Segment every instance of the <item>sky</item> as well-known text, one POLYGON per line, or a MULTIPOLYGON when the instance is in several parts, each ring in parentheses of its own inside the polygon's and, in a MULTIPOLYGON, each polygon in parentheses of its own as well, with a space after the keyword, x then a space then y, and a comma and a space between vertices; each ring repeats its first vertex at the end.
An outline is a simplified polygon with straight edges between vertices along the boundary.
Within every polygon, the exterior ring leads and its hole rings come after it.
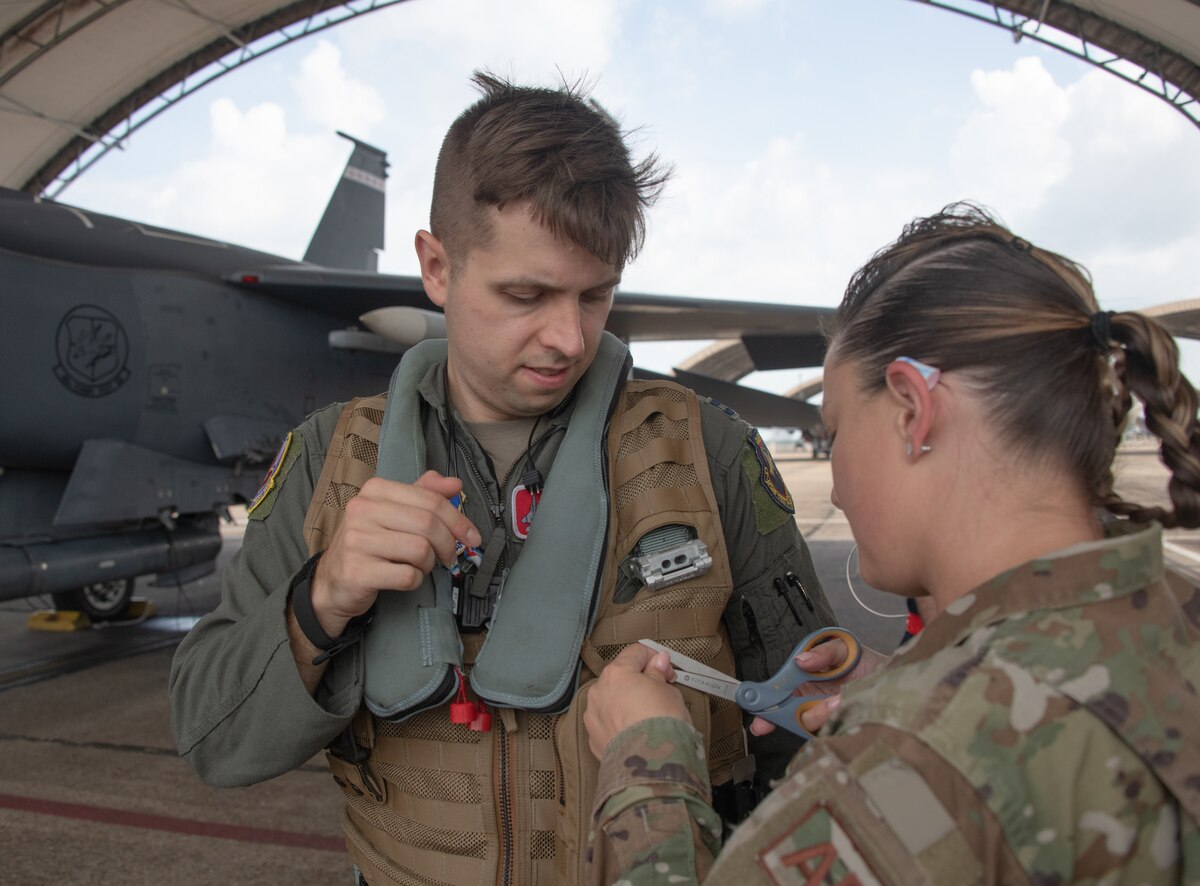
MULTIPOLYGON (((389 156, 386 243, 379 270, 415 275, 414 232, 426 226, 435 155, 448 124, 476 97, 469 73, 483 67, 528 84, 587 80, 594 95, 629 129, 637 155, 653 151, 674 166, 674 177, 651 215, 643 254, 624 271, 623 290, 834 307, 854 271, 912 220, 963 198, 983 203, 1024 238, 1083 263, 1092 273, 1103 308, 1129 309, 1200 296, 1196 257, 1200 255, 1200 128, 1162 101, 1062 52, 912 0, 407 0, 278 49, 204 87, 138 131, 58 196, 67 203, 300 259, 351 150, 337 129, 385 149, 389 156)), ((635 344, 637 365, 666 372, 705 343, 635 344)), ((752 374, 743 383, 779 392, 814 374, 814 369, 752 374)), ((1184 342, 1185 368, 1200 381, 1200 346, 1184 342)))

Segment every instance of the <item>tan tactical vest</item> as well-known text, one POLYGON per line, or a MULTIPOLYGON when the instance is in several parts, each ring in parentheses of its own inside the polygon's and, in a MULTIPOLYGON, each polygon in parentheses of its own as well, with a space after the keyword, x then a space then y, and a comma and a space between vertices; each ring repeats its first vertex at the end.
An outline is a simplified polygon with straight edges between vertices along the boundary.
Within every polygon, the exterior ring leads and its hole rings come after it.
MULTIPOLYGON (((726 673, 734 674, 734 663, 721 618, 732 588, 729 563, 702 437, 698 400, 692 392, 670 382, 626 382, 612 419, 607 443, 611 499, 608 548, 594 628, 583 648, 579 687, 566 713, 556 716, 509 709, 496 710, 491 732, 475 732, 449 721, 448 705, 393 723, 361 711, 352 726, 357 744, 370 752, 359 766, 328 753, 330 767, 348 800, 343 823, 352 857, 370 886, 386 883, 459 886, 490 883, 532 886, 581 883, 598 765, 589 748, 582 720, 589 683, 624 646, 643 638, 656 639, 726 673), (643 588, 626 604, 613 602, 619 564, 646 533, 662 525, 693 525, 712 556, 714 565, 705 575, 652 593, 643 588)), ((305 522, 305 535, 311 554, 327 546, 349 500, 373 474, 386 398, 379 396, 349 402, 339 419, 305 522)), ((741 714, 733 703, 684 688, 683 693, 695 726, 707 737, 711 782, 717 786, 731 780, 733 765, 745 756, 741 714)), ((465 667, 474 661, 485 635, 463 634, 465 667)))

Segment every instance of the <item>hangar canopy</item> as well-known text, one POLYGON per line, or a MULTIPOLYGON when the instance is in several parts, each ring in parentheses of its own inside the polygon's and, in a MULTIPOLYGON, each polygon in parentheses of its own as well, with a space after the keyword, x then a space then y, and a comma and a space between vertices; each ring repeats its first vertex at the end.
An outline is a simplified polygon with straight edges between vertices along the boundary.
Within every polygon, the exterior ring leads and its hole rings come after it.
POLYGON ((392 5, 402 0, 362 0, 350 3, 311 0, 283 3, 278 0, 5 0, 0 7, 0 185, 40 194, 61 176, 71 177, 131 131, 203 84, 271 50, 361 14, 392 5))
MULTIPOLYGON (((398 3, 403 0, 362 0, 346 3, 312 0, 282 3, 277 0, 8 0, 0 9, 0 185, 40 193, 71 179, 131 131, 173 103, 218 76, 277 47, 356 16, 398 3)), ((1200 0, 915 0, 1012 30, 1014 38, 1044 41, 1122 76, 1168 101, 1200 126, 1200 0)))
MULTIPOLYGON (((296 0, 287 4, 274 0, 4 0, 0 12, 0 185, 36 193, 53 193, 138 126, 210 80, 277 47, 359 15, 395 4, 404 0, 296 0)), ((1161 96, 1200 126, 1200 0, 915 0, 1009 29, 1015 38, 1043 41, 1097 64, 1161 96)))

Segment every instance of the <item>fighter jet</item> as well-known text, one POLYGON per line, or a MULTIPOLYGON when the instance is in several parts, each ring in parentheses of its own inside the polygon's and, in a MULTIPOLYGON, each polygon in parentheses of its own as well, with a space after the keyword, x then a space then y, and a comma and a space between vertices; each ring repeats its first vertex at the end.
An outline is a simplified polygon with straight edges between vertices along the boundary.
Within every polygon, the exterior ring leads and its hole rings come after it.
MULTIPOLYGON (((377 255, 383 244, 386 154, 353 138, 354 149, 301 262, 0 189, 0 444, 0 600, 49 594, 58 608, 83 610, 94 620, 117 619, 129 606, 136 577, 154 575, 156 586, 178 586, 211 573, 221 543, 218 522, 231 505, 251 501, 282 438, 315 407, 384 389, 404 348, 445 328, 417 277, 377 273, 377 255)), ((618 293, 609 327, 627 340, 742 337, 749 351, 774 367, 785 353, 807 365, 819 364, 821 310, 618 293)), ((819 421, 810 405, 773 397, 788 414, 786 424, 809 427, 819 421)), ((738 386, 711 380, 732 408, 738 409, 738 386)), ((769 395, 743 389, 746 406, 755 411, 769 395)))

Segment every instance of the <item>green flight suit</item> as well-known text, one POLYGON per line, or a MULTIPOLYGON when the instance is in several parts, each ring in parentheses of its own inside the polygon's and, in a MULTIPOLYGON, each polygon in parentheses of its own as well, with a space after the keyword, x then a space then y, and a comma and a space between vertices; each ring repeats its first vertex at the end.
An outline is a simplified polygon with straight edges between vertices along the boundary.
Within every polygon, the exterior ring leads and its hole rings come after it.
MULTIPOLYGON (((301 528, 342 406, 336 404, 313 414, 296 430, 250 519, 241 549, 223 571, 221 604, 198 622, 176 651, 170 678, 172 724, 179 750, 206 782, 216 786, 250 785, 288 771, 309 760, 345 728, 361 705, 363 689, 362 656, 357 646, 331 659, 314 697, 305 690, 293 661, 285 623, 290 582, 308 557, 301 528)), ((805 544, 787 507, 791 503, 755 431, 725 408, 706 403, 702 407, 703 435, 735 584, 724 618, 742 678, 763 679, 780 666, 794 645, 811 630, 834 623, 834 615, 822 591, 805 544), (791 602, 781 597, 775 582, 791 572, 805 591, 787 587, 791 602), (800 612, 805 623, 798 624, 791 607, 800 612)), ((470 464, 456 466, 465 485, 467 514, 487 540, 495 516, 488 503, 503 510, 526 459, 520 457, 505 479, 493 477, 489 458, 456 419, 454 435, 471 448, 470 464)), ((446 399, 441 368, 431 370, 417 390, 428 407, 425 434, 430 467, 449 470, 446 399)), ((570 400, 560 414, 544 418, 536 433, 531 457, 546 477, 574 407, 570 400)), ((794 740, 778 737, 753 745, 762 778, 778 776, 797 746, 794 740)), ((522 544, 508 525, 505 556, 512 562, 522 544)))

